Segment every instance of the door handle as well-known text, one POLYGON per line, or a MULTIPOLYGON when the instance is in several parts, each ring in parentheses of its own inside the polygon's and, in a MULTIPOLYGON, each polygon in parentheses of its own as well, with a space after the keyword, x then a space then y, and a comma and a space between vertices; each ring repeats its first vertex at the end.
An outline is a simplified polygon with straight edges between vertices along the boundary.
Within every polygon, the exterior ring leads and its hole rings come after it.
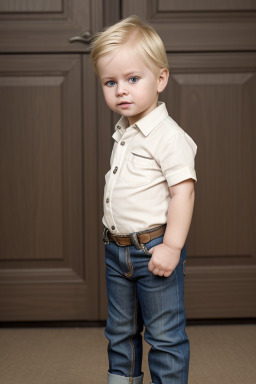
POLYGON ((71 43, 76 42, 81 42, 87 44, 88 44, 92 41, 93 37, 93 35, 88 31, 87 31, 83 33, 79 36, 76 36, 69 38, 69 42, 71 43))

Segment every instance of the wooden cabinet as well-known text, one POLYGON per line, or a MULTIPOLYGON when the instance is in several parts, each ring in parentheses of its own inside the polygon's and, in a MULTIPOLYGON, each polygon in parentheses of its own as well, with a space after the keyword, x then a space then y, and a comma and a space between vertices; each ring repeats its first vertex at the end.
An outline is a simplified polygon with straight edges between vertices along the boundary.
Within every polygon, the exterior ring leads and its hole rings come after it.
POLYGON ((256 216, 254 197, 256 188, 255 171, 255 63, 256 38, 255 5, 249 0, 216 1, 162 0, 117 0, 11 1, 3 0, 0 5, 0 285, 0 321, 69 320, 105 320, 107 315, 104 252, 101 236, 102 200, 105 174, 109 166, 113 127, 116 117, 107 108, 89 58, 89 44, 81 41, 70 43, 70 38, 96 32, 124 17, 136 14, 153 25, 163 39, 167 50, 170 67, 170 81, 161 99, 165 101, 171 116, 191 135, 198 145, 196 166, 198 176, 195 211, 187 245, 189 256, 186 280, 186 304, 188 318, 256 317, 256 246, 255 242, 256 216))

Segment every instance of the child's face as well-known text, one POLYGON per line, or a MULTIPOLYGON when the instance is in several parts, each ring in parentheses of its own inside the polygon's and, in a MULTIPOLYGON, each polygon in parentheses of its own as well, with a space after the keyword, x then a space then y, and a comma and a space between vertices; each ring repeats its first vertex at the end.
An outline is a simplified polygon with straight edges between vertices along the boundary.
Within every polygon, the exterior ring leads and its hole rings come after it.
POLYGON ((129 54, 129 51, 124 48, 116 53, 110 54, 99 59, 97 65, 100 80, 107 105, 111 110, 128 118, 130 126, 157 107, 158 95, 164 88, 166 84, 163 87, 163 77, 160 72, 165 72, 165 78, 167 75, 166 83, 168 79, 168 70, 159 71, 159 76, 155 75, 150 68, 146 66, 140 58, 134 55, 129 54))

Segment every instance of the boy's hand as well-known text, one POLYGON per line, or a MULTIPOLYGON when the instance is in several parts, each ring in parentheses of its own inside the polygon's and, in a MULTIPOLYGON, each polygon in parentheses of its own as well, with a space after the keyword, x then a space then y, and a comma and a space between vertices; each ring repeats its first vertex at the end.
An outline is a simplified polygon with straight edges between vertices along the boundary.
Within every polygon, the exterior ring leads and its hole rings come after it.
POLYGON ((178 264, 179 263, 181 250, 177 248, 173 248, 168 246, 162 243, 154 247, 150 248, 149 252, 153 255, 152 256, 148 265, 148 269, 155 275, 163 276, 168 278, 172 273, 178 264))

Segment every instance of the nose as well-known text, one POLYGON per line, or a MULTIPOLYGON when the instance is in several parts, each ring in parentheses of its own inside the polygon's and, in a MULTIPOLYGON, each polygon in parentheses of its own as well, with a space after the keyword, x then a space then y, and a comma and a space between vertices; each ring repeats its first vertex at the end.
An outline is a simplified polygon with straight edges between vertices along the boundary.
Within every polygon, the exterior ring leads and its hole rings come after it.
POLYGON ((126 95, 128 94, 128 91, 123 82, 118 82, 116 89, 116 92, 117 96, 126 95))

